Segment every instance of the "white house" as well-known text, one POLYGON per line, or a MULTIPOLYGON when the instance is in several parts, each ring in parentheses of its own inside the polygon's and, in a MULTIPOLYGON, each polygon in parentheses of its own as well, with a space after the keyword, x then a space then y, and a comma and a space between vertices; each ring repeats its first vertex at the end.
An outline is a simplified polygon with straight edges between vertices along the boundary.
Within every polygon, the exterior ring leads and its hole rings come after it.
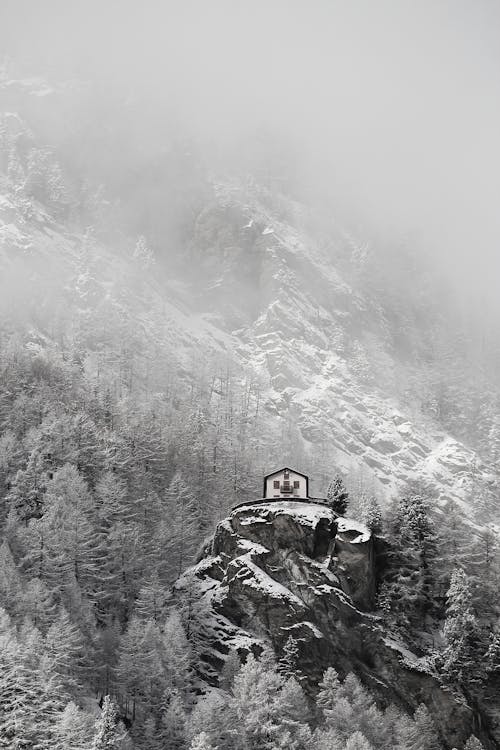
POLYGON ((287 467, 286 467, 269 474, 264 477, 264 486, 263 497, 266 499, 307 499, 309 496, 309 481, 308 476, 287 467))

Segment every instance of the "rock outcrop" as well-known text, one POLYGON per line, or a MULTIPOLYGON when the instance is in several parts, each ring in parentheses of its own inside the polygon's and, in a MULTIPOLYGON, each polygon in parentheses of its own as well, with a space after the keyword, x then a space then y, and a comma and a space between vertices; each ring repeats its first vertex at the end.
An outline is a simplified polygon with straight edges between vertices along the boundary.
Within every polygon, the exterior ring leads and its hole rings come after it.
POLYGON ((280 501, 257 503, 240 507, 218 526, 213 539, 199 563, 184 574, 176 586, 178 594, 189 604, 190 626, 195 637, 201 669, 200 678, 207 683, 216 684, 227 655, 235 650, 243 657, 249 651, 260 652, 265 645, 271 646, 279 657, 289 636, 296 640, 300 654, 299 663, 305 689, 313 696, 325 668, 333 665, 341 675, 354 671, 383 703, 394 702, 411 712, 422 701, 434 712, 446 746, 461 746, 473 730, 479 732, 469 706, 444 689, 428 664, 387 636, 374 610, 375 574, 376 570, 374 541, 368 529, 357 522, 337 517, 327 506, 313 503, 280 501))

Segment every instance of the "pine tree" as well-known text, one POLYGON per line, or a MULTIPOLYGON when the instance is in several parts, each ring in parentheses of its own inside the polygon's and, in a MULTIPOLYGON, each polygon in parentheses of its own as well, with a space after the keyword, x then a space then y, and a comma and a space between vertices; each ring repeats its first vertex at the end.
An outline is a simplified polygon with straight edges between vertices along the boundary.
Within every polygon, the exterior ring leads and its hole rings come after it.
POLYGON ((108 695, 104 698, 101 715, 96 724, 96 730, 90 750, 119 750, 122 741, 125 735, 125 733, 119 724, 117 716, 117 707, 108 695))
POLYGON ((44 634, 57 617, 57 606, 54 594, 40 579, 35 578, 28 581, 25 587, 23 598, 23 612, 30 617, 34 625, 44 634))
POLYGON ((330 715, 335 712, 335 709, 339 696, 341 685, 338 674, 333 667, 329 667, 324 674, 322 680, 319 684, 320 689, 317 696, 316 702, 318 707, 327 721, 330 715))
POLYGON ((94 519, 96 555, 101 577, 96 583, 97 616, 99 621, 105 623, 115 616, 122 622, 126 621, 134 591, 139 534, 135 521, 135 511, 128 496, 126 483, 112 471, 102 473, 95 487, 95 504, 94 519))
POLYGON ((241 667, 241 661, 238 653, 234 648, 228 654, 221 672, 220 681, 220 687, 227 692, 231 692, 235 676, 239 671, 241 667))
POLYGON ((170 533, 165 545, 165 559, 169 560, 170 564, 166 577, 173 581, 178 578, 188 564, 192 562, 195 550, 201 539, 199 510, 194 496, 183 480, 181 474, 177 473, 172 480, 167 493, 167 511, 169 515, 169 521, 170 533))
POLYGON ((490 635, 490 638, 488 648, 486 655, 486 669, 488 673, 494 673, 498 674, 500 671, 500 632, 495 632, 490 635))
POLYGON ((45 469, 44 462, 39 450, 35 449, 31 451, 26 468, 17 472, 10 491, 7 497, 7 501, 12 509, 16 510, 19 518, 27 524, 29 518, 39 518, 42 513, 43 500, 45 492, 47 477, 45 469))
POLYGON ((310 738, 309 728, 301 719, 307 714, 306 702, 300 687, 293 679, 287 684, 278 672, 270 655, 264 653, 258 661, 251 653, 234 680, 232 704, 241 727, 244 739, 248 746, 266 748, 283 747, 280 743, 282 736, 286 736, 286 744, 295 750, 305 749, 310 738))
POLYGON ((40 748, 40 750, 52 750, 56 743, 56 724, 64 705, 63 691, 54 674, 50 672, 50 667, 40 655, 32 650, 33 642, 19 643, 15 629, 5 612, 0 611, 0 748, 40 748))
POLYGON ((206 732, 202 732, 195 736, 192 741, 190 745, 190 750, 218 750, 217 746, 214 746, 210 741, 210 739, 206 732))
POLYGON ((69 692, 81 684, 84 674, 85 666, 84 655, 85 649, 82 634, 78 627, 72 623, 66 610, 61 606, 56 620, 50 625, 45 638, 45 650, 54 671, 61 678, 61 682, 69 692))
POLYGON ((441 745, 436 730, 436 728, 427 708, 424 704, 420 704, 416 710, 413 717, 413 723, 409 725, 405 738, 405 743, 409 750, 441 750, 441 745))
POLYGON ((21 606, 21 577, 17 568, 8 542, 5 539, 0 546, 0 606, 8 608, 12 615, 19 614, 21 606))
POLYGON ((59 717, 56 724, 55 732, 57 739, 57 744, 54 746, 54 750, 88 750, 93 735, 94 723, 91 716, 76 706, 74 702, 69 702, 59 717))
POLYGON ((345 750, 345 741, 339 736, 335 730, 327 727, 318 727, 313 734, 313 746, 315 750, 345 750))
POLYGON ((446 619, 444 627, 444 635, 447 645, 443 653, 441 670, 444 678, 456 685, 465 685, 473 682, 480 678, 478 653, 477 649, 480 636, 480 630, 472 606, 472 594, 469 581, 464 571, 459 568, 453 572, 449 589, 447 595, 446 619))
POLYGON ((362 733, 356 730, 349 738, 345 746, 345 750, 373 750, 373 747, 362 733))
MULTIPOLYGON (((370 743, 377 747, 385 744, 387 731, 383 716, 371 696, 354 674, 349 673, 337 691, 338 696, 337 713, 339 704, 344 706, 344 712, 349 706, 349 712, 352 716, 356 727, 370 743)), ((337 724, 338 731, 342 730, 337 724)))
POLYGON ((151 577, 144 583, 139 592, 135 605, 135 613, 144 619, 151 619, 158 623, 164 619, 168 594, 166 588, 160 581, 156 570, 151 577))
POLYGON ((388 565, 381 590, 384 606, 391 624, 404 630, 407 634, 415 627, 423 627, 426 617, 433 607, 435 586, 434 565, 436 558, 436 542, 429 516, 427 503, 421 494, 411 494, 394 505, 389 523, 390 541, 391 546, 388 557, 388 565))
POLYGON ((310 712, 304 692, 298 682, 294 677, 288 677, 285 682, 280 693, 280 701, 282 718, 289 732, 294 735, 299 723, 304 728, 310 719, 310 712))
POLYGON ((471 552, 471 536, 470 531, 463 522, 459 508, 454 501, 448 500, 444 507, 442 512, 436 520, 436 540, 437 552, 433 567, 436 581, 435 594, 440 606, 445 607, 446 593, 449 587, 452 573, 458 563, 468 567, 472 565, 471 552))
POLYGON ((162 744, 159 736, 157 724, 155 719, 153 716, 149 716, 145 721, 143 725, 139 725, 136 729, 136 734, 135 743, 138 744, 141 749, 146 750, 162 750, 162 744))
POLYGON ((149 247, 146 238, 142 235, 140 235, 137 240, 134 250, 133 257, 141 270, 149 270, 155 263, 155 259, 153 251, 149 247))
POLYGON ((122 701, 126 711, 131 715, 133 722, 139 713, 142 717, 152 708, 151 701, 152 697, 150 688, 154 686, 156 691, 161 690, 165 687, 161 680, 162 674, 160 656, 158 649, 159 633, 154 633, 151 621, 145 628, 144 622, 135 617, 132 617, 122 638, 120 644, 118 662, 116 671, 118 692, 123 696, 122 701))
POLYGON ((216 691, 199 697, 190 715, 189 720, 186 726, 191 740, 203 731, 208 734, 212 744, 217 745, 222 750, 233 748, 240 745, 238 723, 231 699, 221 691, 216 691))
POLYGON ((174 691, 166 694, 166 704, 164 708, 161 720, 159 733, 164 746, 172 750, 184 750, 186 743, 186 714, 184 704, 178 693, 174 691))
POLYGON ((464 748, 464 750, 484 750, 484 746, 474 735, 470 735, 472 736, 466 741, 464 748))
POLYGON ((377 499, 373 496, 369 496, 363 508, 362 520, 372 533, 376 534, 382 531, 383 522, 381 509, 377 499))
POLYGON ((344 515, 347 509, 349 500, 349 493, 348 493, 341 476, 338 473, 330 483, 327 490, 327 500, 330 507, 333 511, 339 515, 344 515))
POLYGON ((279 670, 282 675, 286 677, 296 677, 297 673, 297 668, 299 657, 299 651, 297 641, 290 635, 284 645, 282 655, 279 661, 279 670))
POLYGON ((191 648, 184 629, 181 618, 179 613, 174 609, 170 613, 164 625, 162 635, 162 642, 163 646, 162 655, 162 663, 166 681, 172 690, 178 692, 181 696, 185 696, 189 686, 190 678, 190 668, 191 648))

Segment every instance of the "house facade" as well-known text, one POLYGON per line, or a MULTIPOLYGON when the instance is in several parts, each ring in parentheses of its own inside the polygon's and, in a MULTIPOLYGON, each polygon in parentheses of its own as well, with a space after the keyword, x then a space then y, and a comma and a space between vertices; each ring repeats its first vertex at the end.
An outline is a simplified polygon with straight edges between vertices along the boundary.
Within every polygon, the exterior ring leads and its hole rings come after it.
POLYGON ((307 499, 309 496, 309 481, 308 476, 287 467, 286 467, 264 476, 264 486, 263 495, 264 499, 307 499))

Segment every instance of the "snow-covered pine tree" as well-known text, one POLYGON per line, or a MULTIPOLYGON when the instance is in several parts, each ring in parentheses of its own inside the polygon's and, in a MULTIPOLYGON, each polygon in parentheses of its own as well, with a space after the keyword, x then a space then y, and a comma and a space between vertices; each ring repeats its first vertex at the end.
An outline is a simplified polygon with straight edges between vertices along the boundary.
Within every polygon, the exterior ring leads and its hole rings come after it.
POLYGON ((327 721, 331 714, 335 712, 337 702, 339 697, 339 693, 341 685, 337 671, 333 667, 329 667, 324 674, 322 680, 319 684, 320 689, 317 696, 316 702, 318 707, 327 721))
POLYGON ((140 235, 137 239, 133 253, 133 258, 136 262, 139 268, 146 271, 150 269, 155 263, 155 257, 153 252, 149 246, 146 238, 144 235, 140 235))
POLYGON ((401 628, 407 633, 415 626, 422 626, 428 613, 433 608, 435 583, 434 576, 434 564, 436 557, 436 542, 425 498, 420 494, 410 494, 393 505, 389 518, 388 525, 390 544, 388 563, 381 588, 379 599, 383 604, 388 621, 394 626, 401 628))
POLYGON ((90 750, 119 750, 126 733, 118 721, 116 704, 112 700, 109 695, 104 698, 101 715, 96 724, 96 729, 90 750))
POLYGON ((40 517, 42 510, 42 505, 46 487, 47 477, 43 457, 38 449, 33 449, 30 454, 25 469, 21 469, 17 472, 9 492, 6 499, 11 508, 15 509, 20 519, 27 524, 29 519, 35 517, 40 517))
POLYGON ((8 541, 5 538, 0 547, 0 605, 9 611, 11 615, 20 614, 21 577, 14 560, 8 541))
POLYGON ((434 722, 427 708, 424 704, 420 704, 417 708, 414 714, 410 732, 406 737, 406 741, 408 750, 420 750, 441 750, 442 746, 438 736, 434 722))
POLYGON ((94 723, 92 716, 78 707, 74 702, 69 702, 62 713, 59 717, 56 724, 55 732, 57 739, 54 750, 69 750, 88 750, 93 737, 94 723))
POLYGON ((344 515, 347 509, 349 500, 349 494, 346 488, 343 479, 338 473, 330 483, 327 490, 327 500, 329 505, 334 512, 340 515, 344 515))
POLYGON ((191 742, 189 750, 218 750, 218 748, 212 744, 208 735, 206 732, 202 732, 195 736, 191 742))
POLYGON ((231 649, 225 660, 221 673, 220 680, 220 687, 227 692, 231 692, 234 679, 241 667, 241 662, 240 657, 236 649, 231 649))
POLYGON ((181 696, 185 696, 189 689, 190 677, 191 648, 182 621, 181 614, 177 610, 172 609, 164 624, 161 637, 162 641, 162 661, 166 683, 172 691, 177 691, 181 696))
POLYGON ((480 641, 480 629, 473 609, 471 588, 470 583, 463 569, 457 568, 452 575, 447 597, 446 617, 443 632, 447 644, 441 658, 441 670, 444 678, 454 685, 469 685, 481 678, 481 672, 478 648, 480 641))
POLYGON ((472 736, 466 741, 464 748, 464 750, 484 750, 484 746, 474 735, 470 735, 472 736))
POLYGON ((169 595, 165 585, 160 582, 157 571, 155 571, 143 584, 138 594, 135 604, 135 613, 144 620, 151 619, 158 623, 164 619, 168 597, 169 595))
POLYGON ((488 648, 486 655, 486 669, 488 673, 494 673, 498 674, 500 671, 500 634, 498 631, 491 633, 488 648))
POLYGON ((175 691, 167 691, 165 694, 166 701, 164 705, 159 730, 159 736, 162 740, 163 746, 172 750, 184 750, 186 743, 186 713, 184 703, 179 694, 175 691))
POLYGON ((61 682, 69 692, 81 685, 85 669, 85 647, 81 631, 71 620, 66 610, 61 605, 57 617, 48 629, 44 642, 45 651, 55 673, 59 675, 61 682))
POLYGON ((279 708, 278 697, 284 683, 282 678, 270 664, 257 659, 250 653, 235 678, 233 690, 234 695, 233 702, 244 740, 250 747, 257 746, 267 750, 272 750, 280 734, 281 726, 281 718, 279 708))
POLYGON ((200 542, 200 526, 199 507, 192 492, 184 481, 179 471, 173 478, 168 489, 166 500, 170 534, 166 540, 164 557, 169 560, 169 569, 165 572, 170 580, 176 579, 192 560, 197 546, 200 542))
POLYGON ((349 738, 345 746, 345 750, 373 750, 373 747, 362 733, 356 730, 349 738))
POLYGON ((281 657, 279 661, 278 668, 279 672, 284 676, 288 678, 297 676, 299 653, 297 642, 290 634, 285 643, 281 657))
POLYGON ((370 530, 372 533, 376 534, 381 532, 383 524, 382 512, 379 504, 375 496, 371 495, 366 500, 366 501, 363 505, 363 511, 362 520, 370 530))

